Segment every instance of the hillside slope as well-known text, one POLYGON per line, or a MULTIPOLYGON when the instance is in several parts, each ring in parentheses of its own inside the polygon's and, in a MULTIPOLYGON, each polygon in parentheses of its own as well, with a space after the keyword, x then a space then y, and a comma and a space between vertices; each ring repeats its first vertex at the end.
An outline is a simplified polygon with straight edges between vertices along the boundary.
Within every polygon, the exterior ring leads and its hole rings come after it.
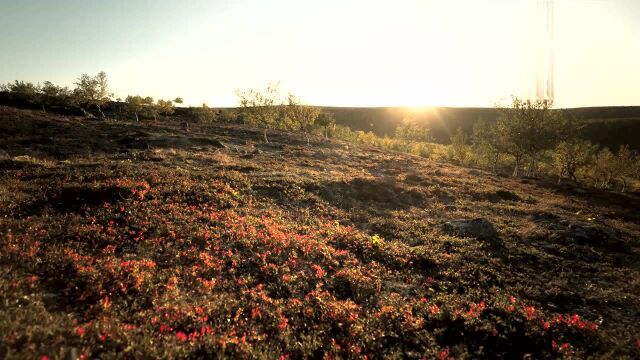
POLYGON ((308 147, 300 135, 272 132, 272 144, 260 143, 261 132, 236 125, 192 124, 190 132, 183 132, 177 124, 84 120, 0 107, 0 174, 0 358, 81 356, 104 358, 204 358, 217 357, 272 358, 336 357, 359 358, 553 358, 558 357, 639 358, 640 354, 640 200, 639 196, 556 186, 532 180, 511 179, 402 154, 316 139, 308 147))
MULTIPOLYGON (((470 135, 477 120, 495 121, 500 114, 496 108, 473 108, 437 107, 420 110, 397 107, 353 107, 320 107, 325 111, 334 114, 337 124, 349 127, 353 130, 370 131, 381 137, 394 136, 397 126, 405 119, 411 119, 427 125, 435 142, 449 145, 451 135, 460 127, 470 135)), ((567 115, 576 117, 583 126, 580 132, 581 137, 603 147, 616 150, 622 145, 629 145, 631 149, 640 150, 640 106, 614 106, 606 107, 564 108, 567 115)), ((17 98, 10 93, 0 91, 0 105, 36 110, 42 109, 42 105, 35 102, 17 98)), ((177 107, 173 116, 176 119, 190 120, 198 117, 199 107, 177 107)), ((78 107, 48 106, 46 111, 68 116, 82 116, 82 112, 78 107)), ((102 108, 108 116, 122 118, 126 103, 111 102, 102 108)), ((237 108, 218 108, 217 110, 234 110, 237 108)))

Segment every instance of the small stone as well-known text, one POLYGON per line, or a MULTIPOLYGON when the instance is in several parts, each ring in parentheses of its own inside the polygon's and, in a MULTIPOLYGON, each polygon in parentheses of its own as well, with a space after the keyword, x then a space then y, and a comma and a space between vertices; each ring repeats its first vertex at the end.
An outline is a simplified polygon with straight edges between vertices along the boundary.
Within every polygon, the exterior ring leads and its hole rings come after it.
POLYGON ((476 219, 458 219, 450 221, 444 224, 443 229, 447 234, 463 237, 473 237, 478 239, 491 240, 498 240, 498 234, 491 222, 484 218, 478 218, 476 219))
POLYGON ((211 139, 209 143, 212 146, 216 148, 220 148, 225 149, 228 147, 220 141, 216 139, 211 139))

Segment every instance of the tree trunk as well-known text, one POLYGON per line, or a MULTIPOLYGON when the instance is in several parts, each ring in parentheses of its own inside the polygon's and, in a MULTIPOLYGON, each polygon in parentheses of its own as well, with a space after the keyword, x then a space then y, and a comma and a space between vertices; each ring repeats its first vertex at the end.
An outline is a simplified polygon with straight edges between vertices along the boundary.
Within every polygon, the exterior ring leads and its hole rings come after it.
POLYGON ((100 106, 96 104, 96 106, 100 114, 103 119, 105 118, 105 115, 102 110, 100 106))
POLYGON ((576 170, 574 167, 571 167, 569 172, 569 176, 573 181, 577 183, 577 178, 575 174, 576 170))
POLYGON ((527 177, 535 177, 536 169, 536 160, 535 155, 532 155, 531 158, 527 172, 527 177))
POLYGON ((515 165, 514 170, 512 176, 514 177, 518 177, 519 173, 519 167, 520 157, 516 156, 515 161, 515 165))
POLYGON ((80 109, 83 114, 86 118, 95 118, 95 116, 94 115, 90 113, 82 107, 80 107, 80 109))
POLYGON ((265 143, 269 144, 269 142, 267 134, 267 128, 265 128, 263 134, 265 143))

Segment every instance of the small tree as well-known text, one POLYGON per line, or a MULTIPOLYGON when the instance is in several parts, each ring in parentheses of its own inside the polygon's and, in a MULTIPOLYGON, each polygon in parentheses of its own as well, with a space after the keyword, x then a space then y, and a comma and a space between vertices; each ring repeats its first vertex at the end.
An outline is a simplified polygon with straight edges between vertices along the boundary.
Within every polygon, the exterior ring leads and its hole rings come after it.
POLYGON ((637 153, 633 163, 631 167, 632 169, 632 175, 634 179, 640 181, 640 155, 639 157, 637 153))
POLYGON ((526 101, 514 97, 511 106, 500 108, 501 114, 498 120, 497 127, 505 148, 515 159, 514 177, 517 176, 521 159, 526 155, 530 162, 526 176, 536 176, 537 163, 543 152, 554 147, 558 142, 556 125, 560 124, 561 112, 552 110, 553 103, 549 100, 526 101))
POLYGON ((556 131, 556 137, 559 141, 552 154, 552 163, 557 173, 559 183, 564 176, 577 182, 577 178, 576 173, 591 164, 597 151, 598 147, 580 138, 580 131, 583 126, 575 117, 569 116, 560 116, 555 127, 556 131))
POLYGON ((419 123, 416 119, 410 118, 404 118, 401 124, 396 127, 395 137, 399 139, 416 142, 428 142, 432 140, 429 128, 424 125, 419 123))
POLYGON ((71 95, 71 91, 67 88, 69 87, 64 87, 58 86, 49 81, 45 81, 40 89, 41 93, 44 95, 52 97, 69 96, 71 95))
POLYGON ((173 114, 175 110, 174 102, 170 100, 166 101, 161 99, 157 101, 157 106, 156 104, 159 113, 165 116, 169 116, 173 114))
POLYGON ((64 87, 58 86, 49 81, 45 81, 40 89, 42 99, 41 100, 44 109, 45 106, 52 106, 56 105, 63 106, 68 106, 72 104, 72 93, 68 87, 64 87))
POLYGON ((228 108, 218 109, 216 116, 216 121, 220 122, 229 123, 234 123, 239 121, 238 113, 238 109, 228 108))
POLYGON ((615 169, 615 173, 614 177, 621 182, 621 192, 625 192, 627 188, 629 179, 634 176, 634 167, 636 159, 636 154, 630 150, 628 145, 621 145, 618 150, 616 154, 615 169))
POLYGON ((576 175, 578 171, 586 167, 592 162, 598 146, 592 144, 588 141, 580 139, 576 139, 568 141, 563 141, 554 149, 552 157, 554 166, 557 172, 559 183, 564 176, 576 182, 578 181, 576 175))
POLYGON ((277 127, 278 123, 284 121, 286 118, 282 116, 281 105, 279 98, 278 83, 270 83, 265 90, 250 89, 236 92, 240 105, 244 112, 243 117, 246 123, 263 128, 264 142, 269 143, 267 132, 269 128, 277 127))
POLYGON ((460 126, 456 131, 454 135, 450 137, 451 143, 451 155, 460 165, 464 166, 466 163, 469 155, 467 141, 468 143, 467 136, 460 126))
POLYGON ((40 86, 29 82, 19 81, 17 80, 12 83, 7 84, 6 88, 10 93, 13 98, 30 103, 36 102, 39 92, 40 94, 40 86))
POLYGON ((288 124, 291 129, 295 131, 300 131, 304 134, 308 145, 310 142, 310 134, 316 121, 319 116, 320 112, 319 108, 302 104, 299 98, 292 94, 289 94, 288 99, 288 103, 285 108, 286 116, 285 124, 288 124))
POLYGON ((315 121, 315 126, 319 128, 323 129, 324 134, 325 138, 329 138, 329 129, 333 127, 335 127, 336 121, 334 116, 333 113, 322 111, 318 116, 315 121))
POLYGON ((340 139, 344 140, 348 142, 354 143, 358 141, 358 136, 357 132, 352 130, 352 129, 347 126, 339 125, 335 125, 333 129, 333 136, 340 139))
POLYGON ((128 112, 132 113, 136 116, 135 117, 136 122, 140 121, 139 120, 138 114, 142 112, 144 109, 144 104, 143 99, 141 96, 137 95, 134 96, 128 95, 125 101, 127 108, 128 112))
POLYGON ((74 95, 80 104, 92 105, 96 107, 103 118, 105 117, 101 107, 102 106, 109 101, 112 96, 108 90, 107 74, 102 70, 96 76, 92 77, 86 74, 82 74, 76 83, 76 87, 74 90, 74 95))
POLYGON ((357 137, 356 141, 362 144, 372 146, 378 146, 379 144, 378 137, 372 132, 356 131, 355 133, 357 137))
POLYGON ((198 122, 211 122, 215 120, 215 114, 214 110, 208 107, 206 103, 204 103, 199 107, 194 109, 194 111, 195 117, 198 122))
POLYGON ((499 147, 504 150, 504 153, 512 156, 514 160, 514 169, 511 175, 515 177, 519 176, 519 171, 521 166, 521 162, 525 154, 524 149, 513 139, 517 133, 510 124, 510 120, 505 114, 501 114, 498 118, 495 127, 496 136, 499 142, 499 147))
POLYGON ((142 104, 146 112, 149 116, 153 117, 153 119, 157 121, 158 112, 158 108, 155 103, 153 97, 147 96, 142 99, 142 104))
POLYGON ((595 155, 593 163, 592 172, 595 182, 595 186, 602 188, 606 188, 609 186, 610 182, 614 176, 616 169, 616 162, 615 155, 607 148, 603 148, 595 155))
POLYGON ((182 97, 176 97, 173 101, 174 103, 179 104, 183 104, 184 101, 182 97))
POLYGON ((497 174, 497 165, 501 155, 505 152, 504 142, 501 138, 496 126, 480 119, 479 121, 474 124, 472 137, 473 151, 482 159, 486 161, 493 172, 497 174))

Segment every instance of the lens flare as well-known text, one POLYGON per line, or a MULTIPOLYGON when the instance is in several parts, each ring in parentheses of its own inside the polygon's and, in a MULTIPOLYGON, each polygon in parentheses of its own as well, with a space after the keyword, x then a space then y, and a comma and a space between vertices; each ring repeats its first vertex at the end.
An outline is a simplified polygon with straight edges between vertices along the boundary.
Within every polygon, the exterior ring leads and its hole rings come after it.
POLYGON ((555 88, 554 79, 555 75, 554 56, 554 0, 538 0, 537 7, 537 24, 536 22, 537 46, 536 79, 536 98, 539 100, 549 100, 553 101, 555 97, 555 88))

